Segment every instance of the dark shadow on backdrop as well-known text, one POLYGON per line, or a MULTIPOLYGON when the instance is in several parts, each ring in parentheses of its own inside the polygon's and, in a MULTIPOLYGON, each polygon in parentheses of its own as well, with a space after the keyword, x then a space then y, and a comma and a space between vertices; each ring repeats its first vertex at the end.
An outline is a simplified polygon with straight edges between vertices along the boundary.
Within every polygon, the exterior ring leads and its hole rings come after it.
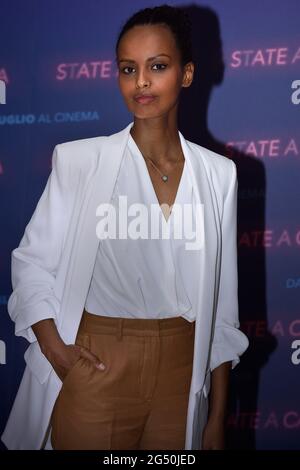
MULTIPOLYGON (((188 13, 192 23, 192 35, 194 51, 195 73, 194 80, 190 88, 183 90, 180 101, 178 126, 185 138, 232 159, 237 166, 238 180, 238 241, 243 233, 261 232, 265 231, 265 201, 266 187, 265 168, 260 161, 235 149, 230 149, 211 134, 207 124, 209 100, 214 86, 220 85, 224 79, 225 65, 223 59, 221 34, 218 17, 212 9, 192 4, 181 8, 188 13)), ((231 375, 231 385, 226 437, 226 448, 255 449, 255 433, 254 426, 250 424, 251 414, 256 413, 261 369, 267 362, 271 353, 275 350, 277 343, 276 339, 268 330, 266 295, 266 280, 265 251, 263 246, 244 248, 242 243, 238 249, 239 300, 241 329, 248 335, 250 344, 240 363, 231 375), (265 325, 265 335, 255 335, 255 324, 265 325)), ((230 119, 230 109, 221 111, 226 119, 230 119)))

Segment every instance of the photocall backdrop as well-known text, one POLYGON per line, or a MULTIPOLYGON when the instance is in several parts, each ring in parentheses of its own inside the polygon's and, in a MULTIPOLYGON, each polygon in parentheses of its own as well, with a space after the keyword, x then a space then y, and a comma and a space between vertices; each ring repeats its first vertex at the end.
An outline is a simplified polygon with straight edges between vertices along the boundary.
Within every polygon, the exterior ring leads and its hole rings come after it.
MULTIPOLYGON (((193 3, 169 1, 169 5, 186 7, 192 21, 196 74, 192 86, 181 93, 179 128, 186 138, 233 159, 237 165, 239 183, 238 206, 239 293, 241 327, 250 339, 250 347, 231 376, 230 410, 227 422, 227 447, 235 449, 300 449, 300 262, 300 230, 299 211, 300 189, 300 30, 299 26, 300 4, 298 0, 269 0, 252 2, 236 0, 208 0, 193 3)), ((159 4, 151 1, 81 0, 63 1, 1 0, 0 55, 0 78, 6 87, 6 104, 0 104, 0 185, 1 189, 0 288, 0 433, 5 424, 25 366, 23 355, 27 345, 25 339, 14 337, 14 326, 7 313, 7 301, 11 292, 10 264, 12 250, 17 247, 43 190, 50 172, 52 151, 57 143, 118 132, 132 120, 118 89, 114 51, 116 38, 122 24, 137 9, 159 4)))

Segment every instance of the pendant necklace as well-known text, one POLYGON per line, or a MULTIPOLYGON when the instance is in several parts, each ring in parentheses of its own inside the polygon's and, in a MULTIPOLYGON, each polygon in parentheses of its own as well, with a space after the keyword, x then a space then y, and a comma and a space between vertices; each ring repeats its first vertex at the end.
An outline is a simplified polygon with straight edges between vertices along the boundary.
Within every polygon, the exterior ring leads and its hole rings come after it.
MULTIPOLYGON (((150 158, 146 157, 145 158, 146 160, 150 160, 149 161, 152 165, 159 173, 161 175, 161 179, 165 182, 167 182, 169 178, 169 176, 165 174, 162 173, 159 169, 153 162, 150 158)), ((176 164, 179 163, 180 159, 176 162, 176 164)))

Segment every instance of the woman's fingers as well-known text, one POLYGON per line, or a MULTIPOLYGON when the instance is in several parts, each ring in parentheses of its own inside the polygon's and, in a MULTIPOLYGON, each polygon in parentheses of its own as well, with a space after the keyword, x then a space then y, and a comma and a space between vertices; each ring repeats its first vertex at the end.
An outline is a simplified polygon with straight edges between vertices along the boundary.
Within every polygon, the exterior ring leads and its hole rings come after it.
POLYGON ((81 357, 82 357, 88 360, 93 363, 95 367, 101 370, 105 370, 105 366, 104 363, 101 362, 97 356, 92 353, 87 349, 83 347, 81 347, 80 352, 81 357))

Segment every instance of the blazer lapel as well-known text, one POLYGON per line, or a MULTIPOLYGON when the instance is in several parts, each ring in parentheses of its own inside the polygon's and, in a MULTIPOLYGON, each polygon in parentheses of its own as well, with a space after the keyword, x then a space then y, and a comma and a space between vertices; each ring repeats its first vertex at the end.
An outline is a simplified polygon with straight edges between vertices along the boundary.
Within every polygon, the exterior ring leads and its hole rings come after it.
POLYGON ((80 219, 78 225, 78 236, 76 239, 73 250, 74 256, 74 264, 70 267, 71 273, 67 295, 64 305, 64 312, 61 325, 62 335, 65 341, 71 342, 75 341, 77 329, 79 325, 93 271, 95 261, 99 243, 99 239, 96 234, 96 227, 97 223, 96 210, 99 204, 109 202, 111 198, 124 153, 130 129, 134 123, 130 123, 126 128, 119 132, 106 137, 99 150, 98 165, 90 185, 83 202, 80 219), (77 326, 76 330, 73 325, 77 326))

